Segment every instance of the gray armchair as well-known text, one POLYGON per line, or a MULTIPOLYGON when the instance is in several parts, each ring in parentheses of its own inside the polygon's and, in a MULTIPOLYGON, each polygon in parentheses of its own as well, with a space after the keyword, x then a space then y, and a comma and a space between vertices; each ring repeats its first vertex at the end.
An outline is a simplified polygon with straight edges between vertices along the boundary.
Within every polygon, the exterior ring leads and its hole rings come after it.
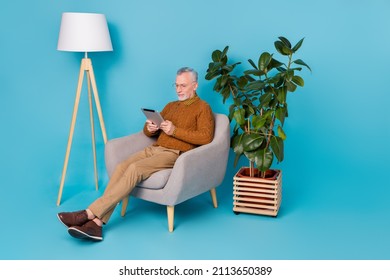
MULTIPOLYGON (((220 114, 214 114, 215 120, 215 130, 213 142, 201 146, 180 155, 173 168, 159 171, 153 174, 146 180, 137 185, 130 195, 151 202, 167 206, 168 224, 169 231, 173 232, 174 216, 174 206, 189 199, 210 190, 213 205, 216 209, 217 205, 216 191, 215 188, 221 184, 225 175, 228 158, 230 143, 230 128, 229 121, 226 115, 220 114)), ((111 140, 106 143, 105 150, 105 161, 108 175, 111 176, 117 164, 124 160, 130 155, 153 143, 155 140, 146 136, 142 131, 135 134, 111 140)), ((122 202, 122 209, 121 216, 125 215, 129 197, 125 197, 122 202)))

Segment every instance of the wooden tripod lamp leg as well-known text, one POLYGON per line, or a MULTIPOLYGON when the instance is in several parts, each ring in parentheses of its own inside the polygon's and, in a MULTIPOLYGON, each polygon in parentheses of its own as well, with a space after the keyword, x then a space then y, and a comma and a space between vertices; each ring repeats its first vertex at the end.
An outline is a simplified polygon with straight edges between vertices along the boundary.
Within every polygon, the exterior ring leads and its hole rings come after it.
POLYGON ((59 206, 61 201, 62 193, 66 174, 69 157, 70 154, 73 137, 75 124, 77 116, 78 108, 80 100, 80 97, 81 91, 84 75, 84 71, 85 69, 83 61, 82 62, 80 68, 78 83, 76 92, 76 96, 73 111, 71 123, 66 152, 64 163, 61 180, 60 187, 57 200, 57 206, 59 206))
POLYGON ((103 118, 103 116, 100 103, 98 92, 96 84, 95 77, 91 61, 89 58, 89 64, 88 66, 91 82, 92 87, 94 95, 95 103, 96 103, 96 107, 99 119, 104 142, 105 145, 107 141, 107 136, 103 118))
POLYGON ((93 111, 92 100, 91 87, 90 76, 89 71, 86 71, 87 73, 88 94, 90 117, 90 121, 91 129, 93 156, 94 163, 94 167, 95 185, 97 191, 98 189, 98 177, 97 166, 96 153, 95 134, 94 126, 93 111))
POLYGON ((60 205, 63 189, 71 148, 78 108, 79 105, 82 86, 85 71, 87 72, 88 88, 88 95, 90 110, 90 115, 92 138, 94 165, 95 179, 96 191, 98 188, 98 176, 96 158, 96 152, 95 133, 93 117, 93 111, 91 89, 91 85, 94 96, 94 98, 99 119, 104 142, 106 145, 107 137, 101 107, 96 84, 95 77, 92 66, 91 60, 87 57, 82 59, 80 70, 75 102, 73 112, 70 130, 67 147, 63 169, 58 197, 57 202, 57 206, 60 205))

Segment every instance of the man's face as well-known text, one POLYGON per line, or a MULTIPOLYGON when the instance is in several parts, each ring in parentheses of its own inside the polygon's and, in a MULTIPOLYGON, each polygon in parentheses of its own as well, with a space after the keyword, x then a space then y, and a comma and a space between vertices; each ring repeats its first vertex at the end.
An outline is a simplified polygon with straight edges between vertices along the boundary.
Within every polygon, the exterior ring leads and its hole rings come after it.
POLYGON ((180 101, 183 101, 193 97, 198 86, 198 83, 194 81, 191 73, 187 72, 181 74, 176 76, 176 81, 175 85, 177 94, 180 101))

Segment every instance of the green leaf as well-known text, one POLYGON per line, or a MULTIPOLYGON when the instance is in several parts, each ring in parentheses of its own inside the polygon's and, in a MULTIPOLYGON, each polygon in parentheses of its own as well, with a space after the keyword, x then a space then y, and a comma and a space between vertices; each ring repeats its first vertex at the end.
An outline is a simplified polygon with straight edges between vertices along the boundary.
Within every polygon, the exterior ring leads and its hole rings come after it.
POLYGON ((256 65, 253 61, 254 60, 248 59, 248 61, 257 71, 258 69, 258 67, 256 65))
POLYGON ((253 115, 252 121, 252 125, 255 130, 257 130, 264 126, 265 122, 266 124, 267 118, 263 116, 255 115, 254 117, 253 115))
POLYGON ((295 68, 290 68, 290 70, 297 71, 301 71, 302 69, 302 67, 293 67, 295 68))
POLYGON ((293 61, 293 63, 301 65, 306 67, 311 71, 312 71, 310 67, 303 61, 300 59, 296 59, 298 60, 293 61))
POLYGON ((282 162, 284 158, 284 145, 283 140, 279 137, 276 136, 271 138, 271 142, 270 143, 272 150, 279 162, 282 162))
POLYGON ((280 41, 275 41, 274 45, 275 45, 276 50, 281 54, 287 56, 285 55, 289 55, 292 54, 292 50, 285 45, 285 44, 280 41))
POLYGON ((220 60, 223 65, 226 65, 228 60, 228 57, 226 55, 224 56, 221 55, 221 60, 220 60))
POLYGON ((212 60, 215 62, 220 62, 221 58, 221 56, 222 52, 220 50, 216 50, 212 52, 212 60))
POLYGON ((210 64, 209 62, 209 67, 207 71, 209 72, 213 72, 220 71, 221 67, 222 66, 224 65, 220 62, 211 62, 210 64))
POLYGON ((250 134, 245 134, 242 139, 242 141, 244 152, 248 152, 253 151, 259 148, 262 144, 264 140, 264 137, 258 134, 252 133, 250 134))
POLYGON ((235 154, 234 166, 236 166, 239 160, 243 153, 243 146, 241 142, 241 137, 242 139, 243 134, 239 135, 235 134, 237 133, 236 131, 234 132, 235 136, 232 137, 231 143, 231 147, 232 147, 235 154))
POLYGON ((287 87, 283 86, 284 87, 279 88, 277 94, 277 99, 281 104, 285 104, 286 103, 287 93, 287 87))
POLYGON ((286 135, 283 130, 281 126, 279 125, 277 129, 278 133, 278 136, 283 140, 287 139, 286 138, 286 135))
POLYGON ((240 108, 236 110, 233 115, 234 115, 234 119, 236 120, 237 124, 241 125, 240 126, 245 124, 245 109, 241 108, 240 108))
POLYGON ((286 83, 285 83, 287 87, 287 91, 292 92, 294 92, 295 91, 297 87, 294 83, 286 81, 286 83))
POLYGON ((226 46, 222 52, 221 54, 221 58, 222 58, 226 57, 227 51, 228 53, 229 46, 226 46))
POLYGON ((229 114, 228 116, 229 118, 230 123, 231 121, 233 117, 233 116, 236 106, 235 104, 231 104, 229 107, 229 114))
POLYGON ((293 76, 294 76, 294 71, 290 69, 285 72, 286 80, 291 81, 293 76))
POLYGON ((242 76, 238 79, 237 84, 239 88, 244 88, 248 82, 248 78, 247 80, 246 76, 242 76))
POLYGON ((234 167, 236 167, 240 158, 241 158, 242 154, 236 154, 235 157, 234 163, 234 167))
POLYGON ((237 136, 233 137, 231 144, 232 147, 234 152, 237 154, 242 154, 244 152, 244 148, 242 142, 242 137, 245 135, 243 134, 239 135, 235 135, 237 136))
POLYGON ((234 68, 234 65, 223 65, 221 69, 226 71, 223 71, 227 74, 231 72, 234 68))
POLYGON ((219 82, 220 86, 220 87, 224 87, 226 84, 228 80, 228 76, 226 75, 221 76, 220 79, 219 77, 217 81, 219 82))
POLYGON ((275 40, 274 45, 277 51, 283 55, 287 55, 284 53, 283 52, 283 47, 285 47, 285 45, 280 41, 276 41, 275 40))
POLYGON ((248 117, 253 115, 255 114, 255 110, 249 102, 245 102, 245 106, 244 104, 243 107, 245 110, 245 118, 249 118, 248 117))
POLYGON ((224 86, 221 91, 222 92, 220 92, 223 97, 223 103, 225 103, 225 102, 230 96, 230 87, 226 86, 224 86))
POLYGON ((246 90, 250 91, 251 90, 261 91, 264 88, 265 84, 265 83, 260 80, 256 80, 258 81, 251 82, 247 84, 246 89, 246 90))
POLYGON ((291 48, 291 44, 287 38, 281 36, 279 37, 278 37, 284 45, 288 47, 289 48, 291 48))
POLYGON ((260 102, 263 107, 268 107, 269 102, 272 100, 272 94, 273 93, 269 92, 264 94, 260 97, 260 102))
POLYGON ((257 167, 260 171, 265 171, 269 169, 271 167, 273 159, 273 152, 268 149, 266 150, 259 150, 256 154, 254 158, 254 161, 257 167))
POLYGON ((286 114, 285 116, 287 119, 288 115, 288 109, 287 102, 284 106, 286 110, 286 114))
POLYGON ((234 96, 233 101, 235 105, 236 108, 237 106, 237 108, 241 106, 242 105, 241 98, 242 97, 235 97, 234 96))
POLYGON ((267 52, 263 52, 260 56, 259 58, 258 65, 259 70, 266 72, 267 72, 267 68, 272 59, 272 55, 267 52))
POLYGON ((264 71, 256 70, 250 69, 252 70, 248 70, 244 71, 244 73, 245 75, 249 75, 260 76, 265 74, 264 71))
POLYGON ((280 73, 276 74, 275 76, 271 77, 266 81, 271 84, 275 84, 279 82, 282 76, 280 73))
POLYGON ((276 118, 280 121, 283 126, 284 122, 287 112, 287 108, 285 107, 279 107, 278 109, 277 107, 275 114, 276 118))
POLYGON ((303 87, 304 85, 304 80, 299 76, 293 76, 292 81, 293 83, 299 86, 303 87))
POLYGON ((205 75, 205 79, 207 80, 211 80, 215 78, 216 77, 222 73, 220 71, 216 71, 214 72, 209 72, 205 75))
POLYGON ((304 38, 302 38, 292 49, 293 52, 295 53, 301 46, 304 40, 304 38))
POLYGON ((268 70, 269 70, 280 67, 280 66, 284 65, 283 63, 273 58, 272 59, 268 66, 268 70))
POLYGON ((259 152, 257 151, 253 151, 249 152, 245 152, 243 153, 247 158, 249 161, 254 162, 255 160, 256 154, 259 152))
POLYGON ((218 77, 218 78, 214 85, 213 90, 216 92, 220 92, 222 89, 221 85, 220 87, 220 82, 218 81, 222 78, 220 77, 218 77))

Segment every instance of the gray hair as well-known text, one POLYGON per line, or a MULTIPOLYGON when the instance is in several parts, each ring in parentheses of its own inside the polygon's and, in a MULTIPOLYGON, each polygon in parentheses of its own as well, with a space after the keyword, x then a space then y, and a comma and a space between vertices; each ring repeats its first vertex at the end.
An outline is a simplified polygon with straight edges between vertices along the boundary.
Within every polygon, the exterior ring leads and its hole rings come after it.
POLYGON ((191 73, 191 74, 193 78, 194 82, 198 82, 198 74, 193 68, 187 67, 183 67, 181 68, 177 71, 177 75, 179 75, 185 73, 191 73))

